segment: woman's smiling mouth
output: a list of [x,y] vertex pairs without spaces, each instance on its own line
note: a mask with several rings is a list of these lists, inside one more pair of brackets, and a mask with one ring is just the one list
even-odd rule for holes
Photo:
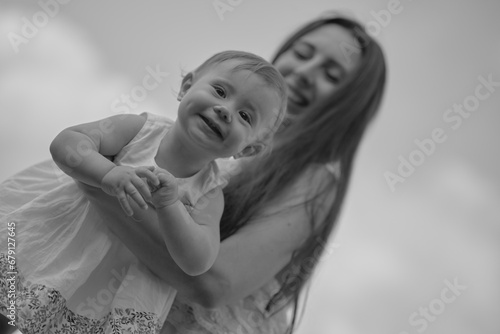
[[298,90],[294,87],[289,84],[287,85],[288,89],[288,97],[289,101],[290,101],[298,106],[302,107],[306,107],[309,103],[308,99]]

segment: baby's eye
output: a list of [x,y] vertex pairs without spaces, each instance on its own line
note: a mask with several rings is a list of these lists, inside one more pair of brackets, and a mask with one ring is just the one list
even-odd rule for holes
[[248,123],[251,124],[251,118],[249,114],[244,111],[240,111],[239,113],[243,120]]
[[221,97],[225,98],[226,96],[225,90],[222,87],[218,86],[214,86],[214,89],[218,96],[219,95]]

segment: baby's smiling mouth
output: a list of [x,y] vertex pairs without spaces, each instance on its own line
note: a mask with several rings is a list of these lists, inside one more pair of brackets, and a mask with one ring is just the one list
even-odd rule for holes
[[208,118],[203,116],[204,115],[200,115],[201,118],[216,135],[222,139],[224,139],[219,125]]

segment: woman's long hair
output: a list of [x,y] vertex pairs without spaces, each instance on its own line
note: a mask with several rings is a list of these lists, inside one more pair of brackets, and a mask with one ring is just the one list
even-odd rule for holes
[[[289,38],[281,47],[274,58],[273,63],[301,37],[322,26],[329,24],[339,25],[351,32],[358,41],[360,48],[356,49],[345,44],[346,56],[348,52],[360,52],[361,56],[358,65],[340,84],[337,89],[320,107],[296,117],[293,122],[276,136],[272,153],[268,155],[255,158],[245,166],[241,172],[232,178],[224,191],[225,208],[220,227],[222,240],[233,234],[264,210],[272,200],[282,195],[284,191],[296,182],[312,164],[337,163],[340,170],[337,178],[333,175],[322,182],[322,187],[314,192],[314,199],[305,203],[311,220],[303,222],[316,227],[307,241],[295,251],[290,262],[279,274],[284,274],[280,291],[274,295],[268,305],[269,311],[273,306],[294,303],[293,316],[289,332],[293,331],[297,312],[299,296],[318,261],[318,256],[322,251],[336,223],[347,189],[356,152],[365,130],[377,111],[384,91],[386,70],[384,57],[381,48],[365,31],[361,25],[347,18],[334,17],[316,20],[304,26]],[[318,206],[326,204],[330,209],[319,217],[315,214]],[[325,198],[334,198],[328,203],[324,203]],[[331,194],[336,196],[321,196]]]

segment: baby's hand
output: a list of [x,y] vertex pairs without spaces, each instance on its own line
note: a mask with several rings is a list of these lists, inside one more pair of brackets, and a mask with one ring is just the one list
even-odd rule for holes
[[101,182],[101,187],[103,191],[110,195],[117,197],[123,209],[127,215],[132,216],[133,212],[129,202],[129,197],[144,209],[148,208],[146,201],[151,199],[151,193],[147,184],[140,178],[145,178],[153,184],[159,184],[158,179],[152,171],[154,167],[143,167],[135,168],[124,166],[116,166],[107,173],[103,178]]
[[178,187],[176,178],[166,170],[159,168],[155,168],[153,172],[157,178],[158,182],[158,185],[151,184],[151,181],[148,177],[148,185],[149,183],[152,198],[152,202],[156,209],[158,209],[169,206],[175,203],[178,199]]

